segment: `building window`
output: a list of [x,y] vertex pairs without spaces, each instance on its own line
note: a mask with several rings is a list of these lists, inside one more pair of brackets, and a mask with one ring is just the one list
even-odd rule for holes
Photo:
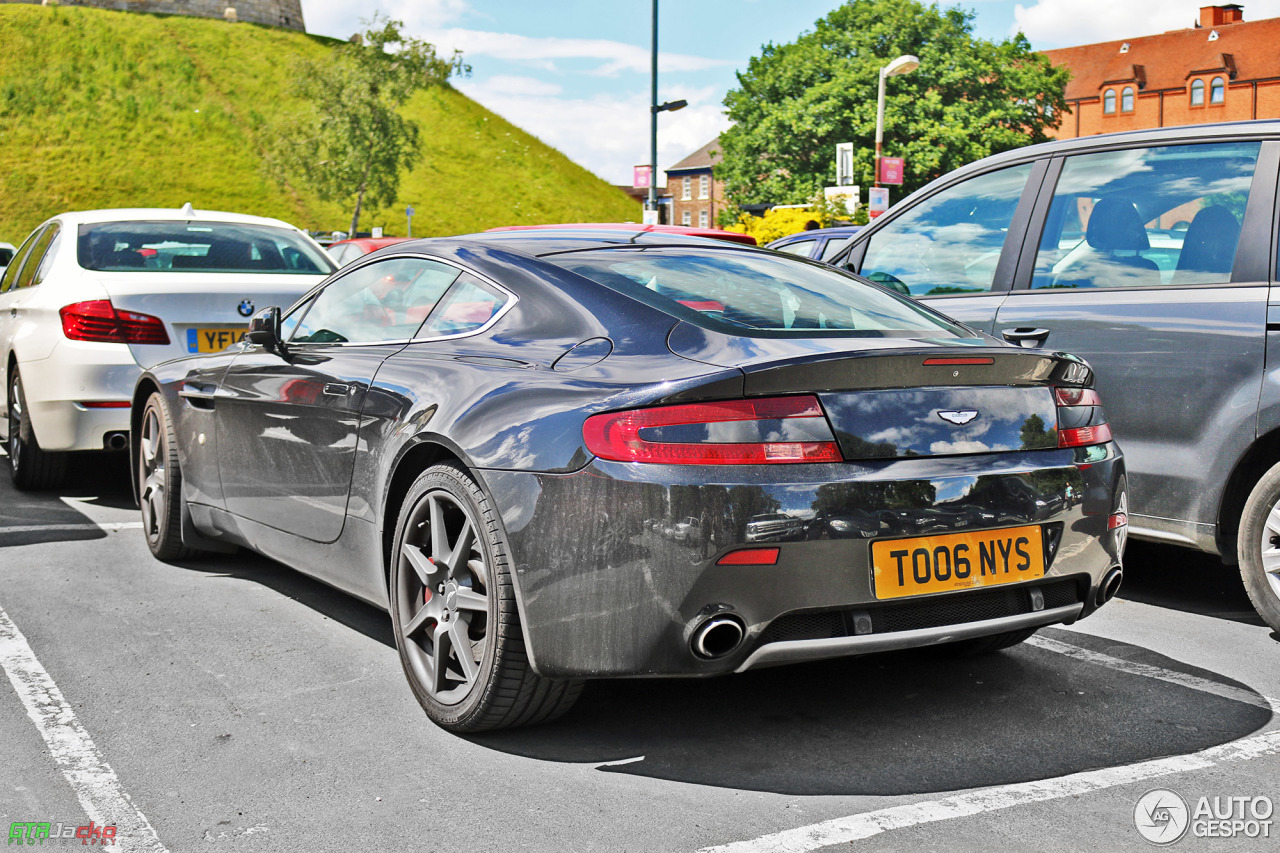
[[682,200],[687,200],[691,199],[692,185],[692,180],[691,176],[684,176],[682,180]]
[[1108,89],[1104,91],[1103,100],[1103,110],[1104,114],[1114,114],[1116,111],[1116,92],[1112,89]]
[[1203,80],[1198,79],[1192,82],[1190,92],[1190,106],[1204,106],[1205,85]]
[[709,214],[707,210],[704,209],[699,211],[699,227],[706,228],[709,226]]
[[681,213],[681,224],[684,226],[690,226],[692,222],[691,211],[686,210]]
[[1129,113],[1134,111],[1134,88],[1125,86],[1122,91],[1120,108],[1121,112]]
[[1225,82],[1223,77],[1216,77],[1211,81],[1210,88],[1210,104],[1220,104],[1224,103],[1225,97]]
[[710,176],[705,174],[700,176],[699,195],[699,199],[705,199],[709,197],[710,185]]

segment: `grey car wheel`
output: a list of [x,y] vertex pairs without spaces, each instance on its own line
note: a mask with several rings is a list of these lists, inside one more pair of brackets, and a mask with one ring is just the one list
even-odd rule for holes
[[44,450],[39,446],[32,424],[19,371],[15,368],[9,377],[8,414],[7,422],[8,438],[6,449],[9,459],[10,472],[15,487],[21,490],[46,489],[59,485],[66,475],[66,455],[62,453],[52,453]]
[[137,490],[144,532],[149,548],[156,558],[166,561],[196,557],[198,552],[183,545],[181,538],[181,474],[172,426],[160,393],[153,393],[146,403],[137,440]]
[[581,691],[581,681],[555,681],[537,676],[529,664],[517,611],[506,542],[501,523],[489,499],[465,471],[454,465],[436,465],[419,476],[406,495],[398,518],[390,581],[391,608],[396,641],[404,671],[419,702],[433,721],[451,731],[470,732],[543,722],[567,712]]
[[1256,484],[1249,495],[1241,520],[1237,543],[1242,579],[1247,592],[1257,611],[1273,630],[1280,631],[1280,465],[1275,465]]

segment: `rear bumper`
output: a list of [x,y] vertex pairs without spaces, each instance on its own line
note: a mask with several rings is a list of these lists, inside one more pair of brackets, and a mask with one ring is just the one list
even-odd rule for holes
[[[595,462],[572,476],[483,471],[507,527],[526,641],[536,670],[552,677],[709,675],[791,660],[805,660],[927,645],[1076,620],[1095,610],[1095,593],[1105,573],[1121,563],[1122,540],[1108,529],[1108,517],[1117,505],[1124,469],[1118,448],[1110,446],[965,457],[904,459],[873,463],[789,465],[736,469]],[[957,502],[972,505],[980,494],[1000,504],[990,508],[999,521],[977,529],[1039,524],[1046,535],[1046,572],[1042,578],[999,586],[884,601],[875,597],[870,562],[872,540],[857,537],[770,542],[779,549],[776,565],[716,565],[725,552],[753,543],[745,531],[748,518],[762,512],[850,514],[892,509],[896,518],[955,518]],[[701,658],[690,649],[694,633],[710,616],[740,620],[745,637],[730,653],[715,659]],[[702,519],[687,541],[675,542],[654,531],[692,514]],[[1069,488],[1082,500],[1047,500]],[[887,536],[918,535],[902,529]]]
[[84,402],[111,401],[129,401],[141,369],[133,358],[128,347],[123,345],[61,340],[49,358],[20,363],[19,367],[36,438],[43,449],[53,451],[100,450],[104,448],[104,435],[115,432],[127,432],[129,428],[129,411],[128,407],[101,409],[83,407]]

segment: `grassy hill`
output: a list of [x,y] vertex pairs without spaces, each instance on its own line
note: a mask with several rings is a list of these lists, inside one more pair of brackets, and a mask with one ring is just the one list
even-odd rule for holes
[[[324,56],[335,42],[329,39],[250,24],[71,7],[0,4],[0,239],[17,243],[44,218],[65,210],[144,206],[177,207],[189,201],[196,207],[275,216],[307,229],[342,230],[350,225],[350,209],[342,204],[324,203],[294,188],[283,188],[263,175],[259,158],[276,116],[297,106],[288,92],[292,67],[299,58]],[[404,234],[404,206],[415,206],[414,236],[463,233],[503,224],[639,219],[636,203],[550,147],[449,87],[419,94],[405,109],[422,126],[425,149],[417,167],[401,179],[401,201],[386,210],[365,208],[360,228],[383,224],[389,234]]]

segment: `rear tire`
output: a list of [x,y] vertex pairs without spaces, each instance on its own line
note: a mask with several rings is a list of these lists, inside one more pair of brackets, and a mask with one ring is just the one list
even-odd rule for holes
[[416,698],[434,723],[452,732],[475,732],[547,722],[565,714],[579,697],[582,681],[546,679],[534,673],[528,659],[512,584],[509,550],[498,514],[486,495],[463,469],[450,463],[427,468],[413,483],[402,504],[395,531],[389,591],[394,631],[402,666]]
[[8,436],[7,449],[11,476],[15,487],[20,490],[50,489],[57,486],[64,480],[67,467],[66,453],[51,453],[40,448],[32,424],[19,371],[16,366],[9,377]]
[[1237,546],[1241,575],[1246,590],[1257,612],[1274,631],[1280,632],[1280,463],[1270,469],[1253,488],[1246,502],[1238,533]]
[[144,532],[149,549],[156,558],[163,561],[189,560],[201,555],[200,551],[186,547],[181,540],[182,502],[182,480],[173,428],[161,395],[154,392],[148,399],[143,412],[138,436],[137,489]]

